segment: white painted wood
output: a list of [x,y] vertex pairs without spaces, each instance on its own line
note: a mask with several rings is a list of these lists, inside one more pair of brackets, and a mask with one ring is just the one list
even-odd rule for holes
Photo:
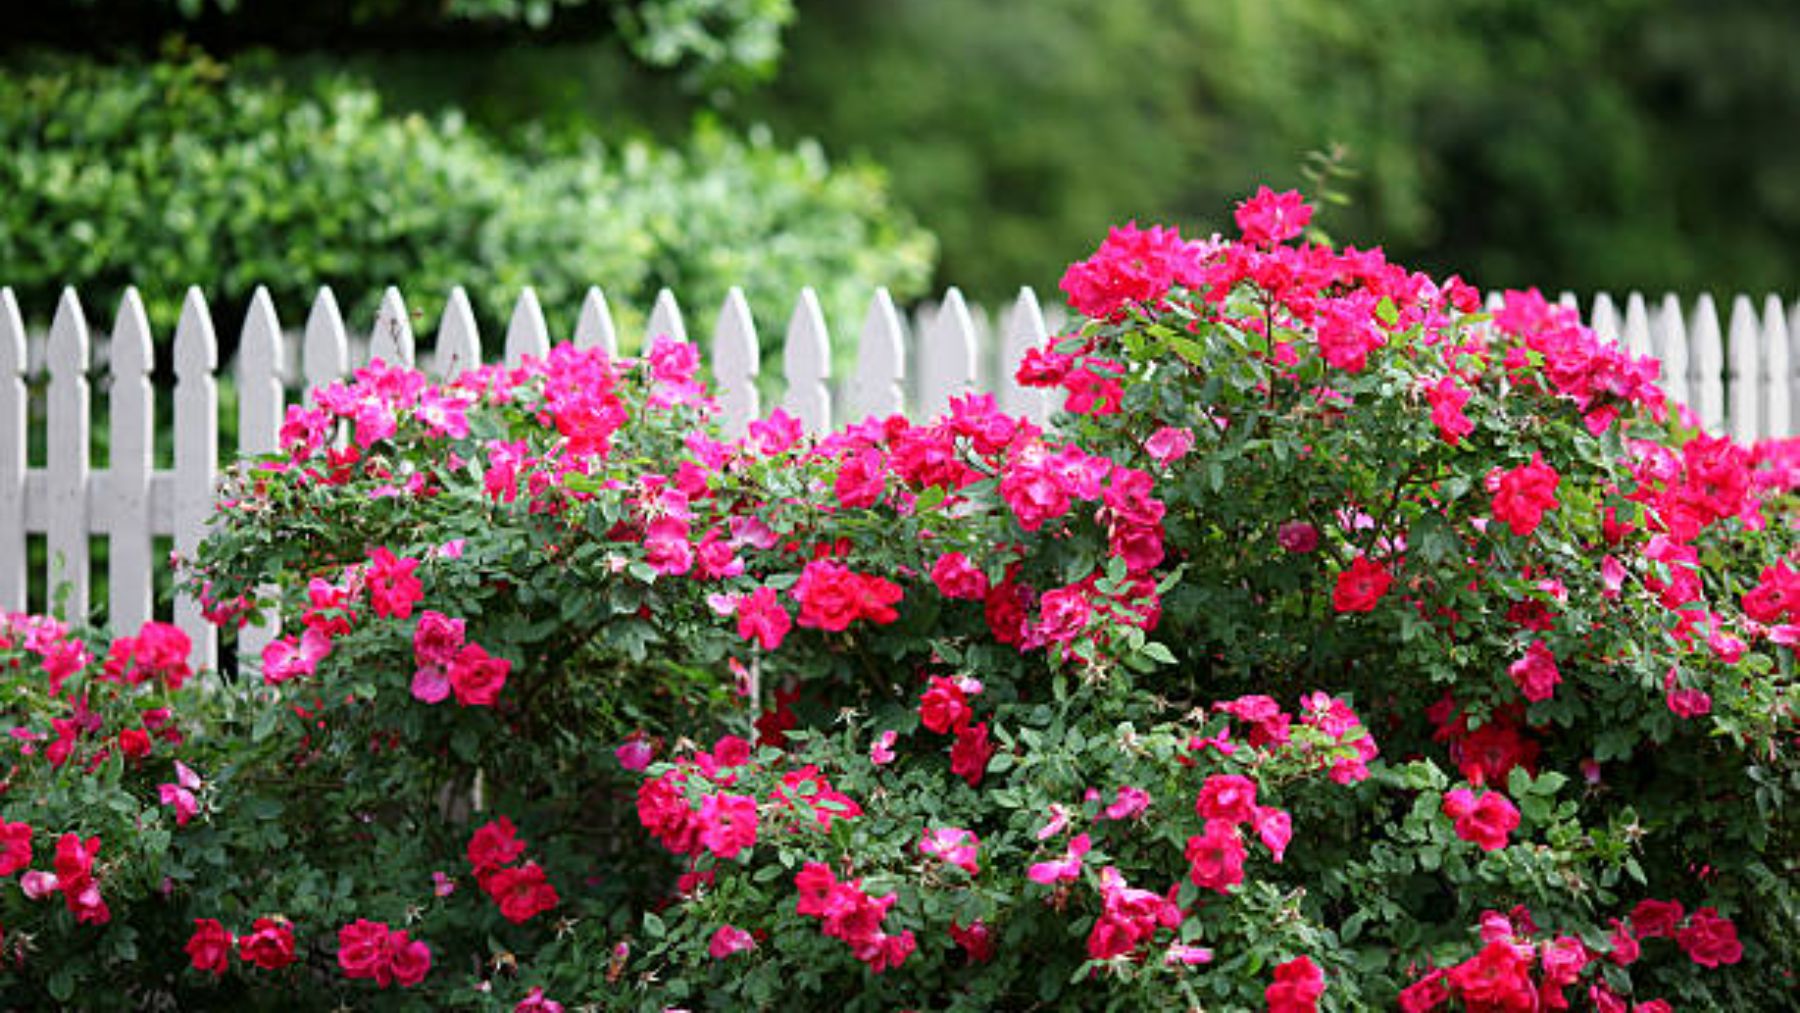
[[665,337],[676,341],[687,342],[688,338],[681,310],[672,292],[665,288],[660,291],[656,299],[646,327],[644,347],[647,349],[650,343],[660,337]]
[[1678,404],[1689,405],[1691,397],[1688,376],[1689,354],[1684,312],[1678,298],[1672,293],[1665,295],[1652,321],[1651,334],[1656,353],[1663,365],[1662,375],[1665,392]]
[[1046,422],[1050,414],[1050,406],[1046,391],[1021,385],[1016,378],[1018,369],[1028,351],[1048,344],[1049,334],[1035,293],[1030,287],[1022,287],[1016,300],[1002,319],[1001,356],[999,374],[996,378],[997,398],[1001,411],[1028,419],[1040,425]]
[[[173,505],[175,553],[183,560],[192,559],[213,514],[214,488],[218,474],[217,407],[217,344],[206,303],[198,287],[187,290],[174,341],[175,386],[175,447]],[[216,630],[202,618],[198,601],[191,596],[178,590],[175,603],[175,621],[189,636],[193,644],[192,663],[197,667],[215,668],[217,657]]]
[[1579,314],[1580,310],[1580,303],[1578,298],[1574,292],[1564,290],[1558,297],[1557,304],[1563,307],[1576,310]]
[[920,411],[924,419],[935,418],[947,412],[950,398],[975,389],[977,381],[975,334],[972,321],[961,292],[952,286],[947,292],[922,343],[920,378]]
[[271,453],[279,449],[279,430],[284,418],[284,396],[282,366],[285,361],[284,339],[272,301],[266,288],[259,286],[253,295],[242,330],[237,359],[239,449],[241,453],[255,455]]
[[1598,338],[1609,343],[1621,343],[1621,319],[1610,294],[1603,292],[1595,294],[1589,317],[1589,325]]
[[1789,378],[1788,382],[1790,409],[1789,424],[1791,433],[1800,434],[1800,301],[1796,301],[1789,308],[1787,321],[1789,342],[1788,347],[1788,356]]
[[90,391],[87,373],[90,361],[89,333],[75,290],[64,289],[53,320],[46,351],[49,374],[47,433],[47,547],[49,552],[51,601],[55,602],[59,587],[66,584],[69,591],[62,617],[72,621],[85,621],[89,608],[89,536],[93,527],[88,509],[90,470]]
[[1649,316],[1645,300],[1641,293],[1633,291],[1627,298],[1621,336],[1626,349],[1635,357],[1654,356],[1650,334]]
[[617,333],[606,298],[599,287],[590,287],[584,297],[578,318],[574,336],[574,343],[578,349],[599,348],[604,350],[609,358],[618,358]]
[[96,503],[95,516],[109,534],[107,605],[111,629],[117,635],[134,635],[153,614],[153,566],[149,501],[150,480],[154,465],[155,408],[150,375],[154,365],[153,339],[143,305],[136,288],[126,289],[112,331],[110,343],[110,449],[106,498]]
[[1761,371],[1762,393],[1762,415],[1757,435],[1763,438],[1787,438],[1796,434],[1792,418],[1793,398],[1790,386],[1790,335],[1784,306],[1779,296],[1771,294],[1765,298],[1761,324],[1760,348],[1764,357]]
[[886,288],[878,288],[872,299],[862,328],[857,363],[845,389],[845,421],[856,422],[874,416],[887,416],[905,412],[904,390],[906,355],[906,343],[900,317]]
[[1696,302],[1690,318],[1688,333],[1690,354],[1689,365],[1689,387],[1692,397],[1692,406],[1698,414],[1703,428],[1710,432],[1720,432],[1725,423],[1723,340],[1717,310],[1710,293],[1702,293]]
[[[279,431],[284,415],[284,397],[282,365],[285,361],[284,341],[278,318],[266,288],[259,286],[252,299],[242,333],[237,357],[239,394],[239,452],[244,455],[263,455],[279,450]],[[279,634],[278,615],[265,615],[266,625],[245,627],[238,633],[237,648],[241,666],[261,657],[262,649]],[[271,597],[277,589],[270,587],[261,590]]]
[[726,438],[735,439],[745,434],[749,422],[760,415],[757,381],[760,370],[760,350],[752,315],[741,288],[731,287],[722,305],[715,326],[713,344],[713,370],[721,412],[721,424]]
[[832,426],[831,399],[828,383],[831,373],[831,351],[829,335],[816,294],[811,287],[804,287],[801,292],[787,329],[783,357],[786,386],[783,407],[800,420],[806,432],[818,435],[828,432]]
[[414,337],[409,312],[397,287],[389,286],[384,292],[370,332],[369,356],[371,361],[380,360],[391,365],[413,366],[415,359]]
[[439,324],[433,362],[434,378],[447,382],[453,380],[463,372],[479,367],[482,357],[479,332],[466,291],[461,285],[452,289]]
[[542,360],[548,356],[550,348],[549,331],[543,311],[534,290],[528,286],[522,290],[514,309],[505,339],[504,350],[505,363],[509,366],[520,366],[527,357]]
[[27,606],[26,546],[27,542],[27,394],[24,382],[27,351],[25,329],[14,293],[10,288],[0,288],[0,610],[24,611]]
[[302,372],[308,398],[316,390],[343,378],[348,371],[348,343],[341,313],[334,295],[329,287],[321,287],[312,305],[304,331]]
[[1760,321],[1748,295],[1739,294],[1733,301],[1728,328],[1727,388],[1729,393],[1729,431],[1733,438],[1744,443],[1753,443],[1756,438],[1760,420],[1760,404],[1762,392],[1760,361]]

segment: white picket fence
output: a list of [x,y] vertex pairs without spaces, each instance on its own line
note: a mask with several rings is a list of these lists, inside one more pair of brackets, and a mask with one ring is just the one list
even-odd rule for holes
[[[0,288],[0,609],[23,609],[28,602],[27,538],[44,535],[52,581],[67,585],[66,613],[78,617],[90,609],[90,540],[107,539],[108,614],[114,631],[130,632],[152,615],[153,539],[167,536],[180,556],[192,553],[205,532],[219,469],[218,353],[212,316],[199,289],[189,289],[174,335],[173,469],[156,469],[152,337],[140,298],[127,291],[106,342],[95,342],[76,294],[65,290],[42,346],[47,451],[45,468],[28,467],[29,378],[37,377],[20,311],[10,290]],[[1043,420],[1051,407],[1042,392],[1019,388],[1012,367],[1059,322],[1057,306],[1047,315],[1029,287],[992,323],[954,289],[907,322],[885,291],[876,291],[858,334],[854,368],[840,381],[832,376],[832,337],[813,291],[801,292],[783,338],[781,405],[815,433],[874,413],[936,414],[959,392],[992,389],[1003,410]],[[1710,295],[1687,310],[1671,295],[1653,307],[1633,293],[1621,309],[1608,295],[1597,297],[1588,316],[1600,335],[1664,360],[1666,389],[1695,408],[1706,427],[1747,439],[1800,433],[1800,307],[1770,295],[1759,312],[1748,296],[1735,299],[1724,331]],[[248,308],[236,361],[238,453],[258,454],[274,450],[290,389],[308,391],[340,378],[368,357],[419,365],[441,379],[485,360],[468,296],[458,287],[447,300],[429,362],[418,360],[410,316],[399,291],[387,289],[366,341],[352,341],[330,289],[320,290],[301,332],[284,334],[269,294],[259,289]],[[760,345],[747,300],[734,288],[714,317],[709,361],[728,433],[738,433],[764,410],[759,395]],[[551,338],[537,297],[528,289],[519,298],[501,343],[505,362],[547,354]],[[103,469],[90,465],[92,352],[104,352],[110,419],[109,461]],[[578,347],[618,348],[619,333],[604,294],[594,288],[585,296],[572,339]],[[215,664],[219,643],[192,598],[177,593],[173,618],[194,639],[196,664]],[[666,290],[655,302],[643,333],[689,340],[683,311]],[[266,634],[248,630],[240,649],[258,650]]]

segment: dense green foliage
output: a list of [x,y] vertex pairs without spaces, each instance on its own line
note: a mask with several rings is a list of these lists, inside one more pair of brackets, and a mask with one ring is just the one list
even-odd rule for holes
[[168,334],[186,284],[201,284],[215,301],[242,305],[258,283],[269,286],[285,319],[300,321],[316,286],[333,285],[355,322],[369,319],[382,284],[401,283],[428,327],[452,285],[464,284],[488,321],[503,321],[521,286],[534,285],[557,327],[571,327],[582,291],[592,283],[643,312],[661,285],[677,289],[693,308],[716,306],[730,285],[743,285],[771,324],[785,320],[787,301],[802,285],[817,285],[828,308],[849,317],[862,311],[874,283],[916,292],[929,272],[933,246],[890,201],[880,172],[866,167],[830,168],[814,146],[788,150],[703,127],[680,150],[634,141],[608,150],[597,143],[531,150],[496,143],[452,117],[391,116],[368,88],[342,81],[303,94],[242,79],[199,59],[112,70],[73,64],[28,77],[0,76],[0,189],[9,194],[0,226],[0,275],[30,311],[47,314],[62,283],[79,282],[89,305],[109,308],[127,283],[143,290],[159,333]]

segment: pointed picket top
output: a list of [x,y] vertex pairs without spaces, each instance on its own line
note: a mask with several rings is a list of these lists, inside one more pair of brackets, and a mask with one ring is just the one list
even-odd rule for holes
[[828,384],[831,373],[831,351],[828,331],[814,290],[810,286],[802,289],[787,329],[783,357],[786,386],[783,407],[799,419],[807,432],[818,435],[828,432],[831,427],[831,399]]
[[574,334],[574,344],[579,349],[602,348],[609,358],[618,358],[617,333],[606,298],[599,287],[590,287],[583,300]]
[[905,412],[904,383],[906,372],[906,343],[900,318],[887,288],[878,288],[872,298],[861,332],[857,363],[845,389],[845,419],[853,423],[874,416],[885,416]]
[[126,289],[110,337],[110,418],[109,483],[104,501],[98,504],[99,520],[110,535],[108,562],[108,616],[114,634],[133,635],[152,615],[152,583],[150,487],[154,458],[154,393],[149,379],[153,366],[153,341],[143,304],[135,287]]
[[1653,356],[1648,310],[1645,300],[1641,293],[1634,291],[1627,298],[1622,327],[1621,340],[1628,351],[1635,357]]
[[1751,299],[1741,293],[1733,301],[1728,328],[1728,370],[1730,405],[1729,419],[1731,436],[1742,442],[1755,442],[1760,425],[1761,377],[1760,321]]
[[736,438],[745,434],[749,422],[760,415],[757,380],[760,369],[760,352],[752,315],[741,289],[734,286],[729,291],[721,307],[714,330],[712,357],[723,431],[727,438]]
[[415,361],[414,339],[409,312],[397,287],[389,286],[384,292],[370,332],[369,356],[371,361],[379,359],[391,365],[412,366]]
[[1650,325],[1654,351],[1662,363],[1662,379],[1664,391],[1678,403],[1687,404],[1690,399],[1690,388],[1688,380],[1689,348],[1683,308],[1677,296],[1670,292],[1663,297]]
[[341,313],[332,290],[321,286],[314,300],[305,327],[303,345],[304,362],[302,370],[307,395],[320,388],[344,378],[348,370],[348,341]]
[[1048,399],[1044,390],[1024,387],[1017,381],[1017,371],[1027,352],[1048,344],[1049,332],[1034,291],[1029,287],[1022,287],[1015,302],[1001,318],[1000,374],[997,380],[999,408],[1004,412],[1043,424],[1050,414]]
[[681,342],[688,341],[682,313],[673,293],[666,287],[658,293],[646,327],[644,346],[646,350],[657,338],[666,338]]
[[1791,437],[1796,431],[1793,418],[1794,397],[1790,382],[1790,335],[1784,306],[1779,296],[1772,294],[1765,297],[1761,324],[1760,347],[1764,357],[1762,375],[1762,415],[1759,436],[1770,439]]
[[[175,441],[173,496],[173,538],[177,555],[184,560],[192,560],[213,514],[213,495],[218,473],[216,364],[218,345],[205,301],[198,288],[189,288],[177,326],[174,345],[176,383],[174,411]],[[196,667],[213,668],[216,664],[216,631],[201,615],[198,602],[185,592],[178,592],[175,604],[175,622],[188,633],[193,645],[191,660]]]
[[1490,290],[1484,301],[1484,310],[1489,313],[1497,313],[1504,307],[1506,299],[1503,292],[1499,290]]
[[1578,298],[1574,292],[1564,290],[1558,297],[1557,304],[1563,307],[1576,310],[1579,314],[1580,308],[1580,303]]
[[284,340],[272,299],[264,286],[258,286],[252,298],[246,317],[237,354],[239,431],[239,450],[247,455],[274,452],[279,446],[279,432],[284,416],[283,366],[285,361]]
[[13,291],[0,286],[0,610],[23,611],[27,608],[26,549],[24,488],[27,459],[27,407],[24,380],[27,353],[24,324]]
[[1604,291],[1595,295],[1589,315],[1589,326],[1600,340],[1610,343],[1620,343],[1621,335],[1621,323],[1618,311],[1610,295]]
[[959,288],[951,287],[947,292],[922,343],[921,356],[920,413],[923,420],[932,419],[948,411],[950,399],[972,390],[977,382],[975,335],[972,319]]
[[465,288],[455,285],[449,296],[439,324],[433,361],[433,371],[437,379],[448,382],[464,372],[479,367],[483,361],[478,328]]
[[1789,433],[1800,436],[1800,301],[1796,301],[1788,308],[1787,325],[1788,344],[1787,353],[1788,372],[1787,386],[1789,393],[1790,414]]
[[1701,293],[1690,318],[1689,335],[1689,386],[1692,397],[1692,406],[1698,414],[1704,429],[1715,434],[1721,432],[1725,423],[1723,339],[1715,303],[1710,293]]
[[47,420],[47,547],[49,552],[52,601],[59,585],[66,583],[70,591],[63,617],[74,622],[86,619],[89,605],[89,533],[88,488],[90,480],[90,387],[87,373],[90,363],[90,334],[74,289],[64,288],[53,319],[46,354],[49,376]]
[[504,341],[504,361],[509,366],[520,366],[528,356],[542,361],[548,356],[550,348],[548,326],[538,298],[532,288],[524,287],[515,305]]

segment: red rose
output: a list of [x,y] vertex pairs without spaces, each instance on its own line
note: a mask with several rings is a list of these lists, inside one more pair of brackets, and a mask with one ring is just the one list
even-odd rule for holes
[[928,688],[921,698],[920,710],[921,722],[927,729],[941,734],[967,725],[973,715],[962,689],[953,680],[935,676],[930,678]]
[[372,979],[385,988],[391,980],[391,953],[389,947],[390,932],[385,924],[360,919],[339,929],[338,963],[349,979]]
[[1334,609],[1339,612],[1371,612],[1392,584],[1392,578],[1383,567],[1370,561],[1365,557],[1359,556],[1348,569],[1340,572],[1333,597]]
[[538,914],[555,908],[560,899],[554,887],[548,883],[544,870],[533,861],[519,868],[502,870],[494,874],[485,884],[485,888],[498,905],[503,916],[515,924],[521,924]]
[[1693,912],[1687,927],[1679,931],[1676,936],[1677,942],[1694,962],[1708,968],[1738,963],[1742,958],[1743,950],[1732,921],[1719,916],[1714,908],[1706,907]]
[[951,768],[953,773],[964,778],[973,787],[978,786],[984,775],[989,761],[996,750],[996,746],[989,741],[987,722],[972,725],[965,725],[957,729],[955,742],[951,751]]
[[478,881],[517,859],[525,850],[525,843],[518,838],[516,829],[508,817],[502,816],[477,829],[470,841],[467,850],[467,856]]
[[33,857],[32,841],[34,829],[25,822],[11,823],[0,819],[0,876],[8,876],[30,867]]
[[459,704],[466,706],[493,706],[497,701],[499,692],[503,688],[510,670],[510,660],[491,657],[480,645],[471,643],[463,645],[452,664],[449,674],[452,689]]
[[1255,818],[1257,801],[1257,784],[1243,775],[1214,775],[1208,777],[1197,799],[1196,811],[1202,818],[1210,820],[1224,820],[1234,824],[1249,822]]
[[1684,909],[1679,901],[1660,901],[1653,899],[1647,899],[1638,903],[1630,914],[1630,924],[1640,938],[1674,938],[1678,924],[1683,919]]
[[408,933],[401,931],[390,934],[388,946],[392,955],[390,968],[393,980],[403,987],[411,987],[421,982],[427,974],[431,965],[430,950],[424,942],[409,939]]
[[190,957],[194,969],[222,976],[228,968],[233,939],[230,934],[217,919],[196,919],[194,932],[184,949]]
[[1487,485],[1493,496],[1494,520],[1507,524],[1516,536],[1527,536],[1537,529],[1545,512],[1560,506],[1554,494],[1561,479],[1556,470],[1542,461],[1541,454],[1534,454],[1531,463],[1503,472],[1497,469],[1488,476]]
[[1307,957],[1301,956],[1278,966],[1274,973],[1275,981],[1264,990],[1270,1013],[1316,1013],[1318,1000],[1325,990],[1323,972]]
[[152,747],[152,741],[148,733],[141,729],[125,729],[120,732],[118,738],[121,752],[127,757],[133,760],[140,760],[150,755]]
[[266,918],[257,918],[253,924],[253,932],[238,939],[238,951],[241,959],[265,970],[277,970],[293,963],[295,959],[295,942],[292,928],[287,922]]

